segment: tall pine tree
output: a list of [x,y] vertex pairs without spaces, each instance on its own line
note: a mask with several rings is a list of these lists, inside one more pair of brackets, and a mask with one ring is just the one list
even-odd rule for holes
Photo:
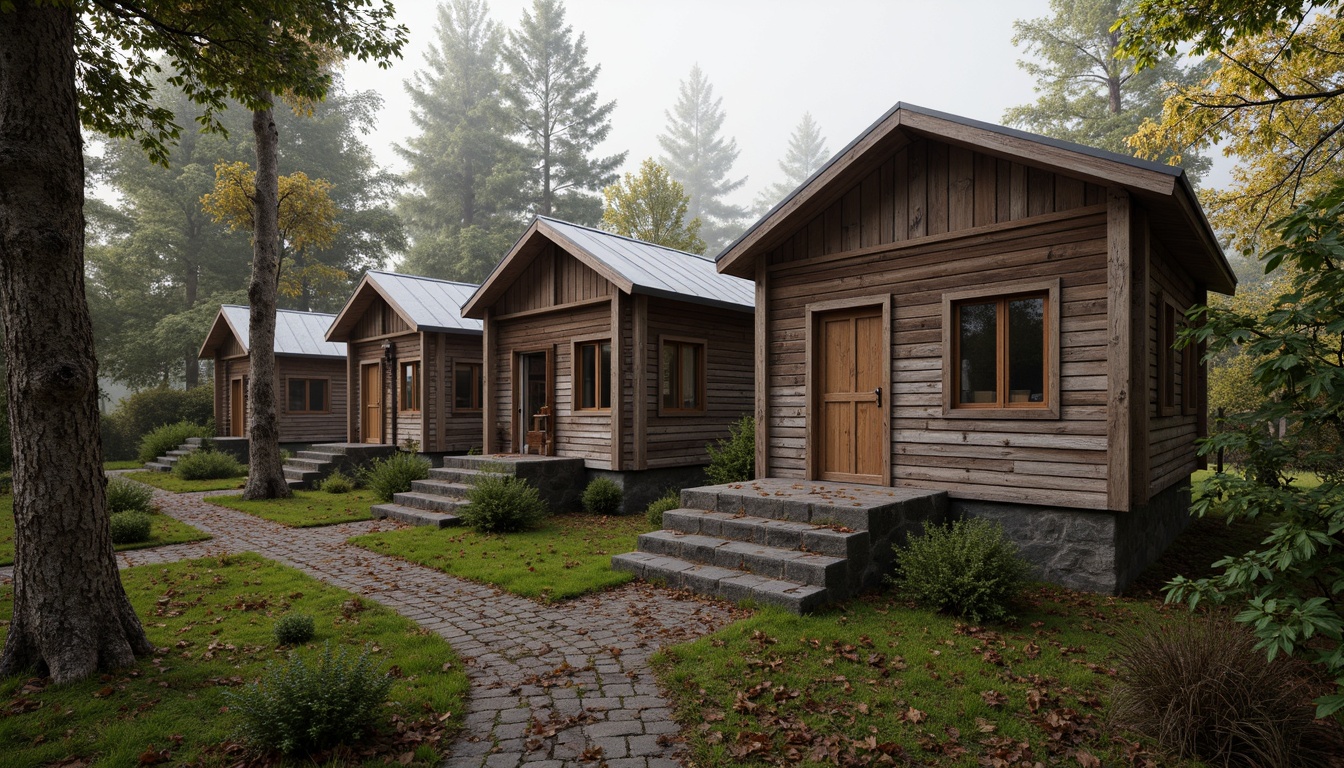
[[664,113],[668,120],[667,130],[657,138],[665,153],[660,161],[684,187],[690,199],[688,218],[701,220],[703,227],[701,235],[712,252],[717,250],[742,231],[747,209],[727,202],[725,197],[744,185],[747,177],[735,180],[728,178],[739,151],[734,138],[725,140],[719,135],[725,116],[719,99],[714,99],[713,88],[696,64],[687,79],[680,83],[679,98],[672,111]]
[[585,35],[574,37],[572,26],[565,25],[565,9],[560,0],[534,0],[531,12],[525,10],[518,30],[510,32],[503,56],[510,72],[505,91],[517,132],[521,134],[530,153],[531,169],[527,193],[529,209],[536,214],[551,215],[579,223],[596,226],[602,215],[602,199],[595,193],[617,180],[616,169],[624,162],[626,152],[606,157],[592,157],[594,151],[610,132],[610,116],[616,101],[600,103],[594,87],[601,66],[588,67]]
[[413,101],[412,121],[421,132],[398,151],[410,166],[406,177],[412,186],[402,197],[399,208],[413,242],[403,266],[406,272],[480,283],[513,241],[522,203],[520,189],[524,182],[523,149],[508,136],[513,131],[503,99],[501,57],[504,33],[490,18],[485,0],[449,0],[438,5],[437,43],[430,46],[425,65],[405,86]]
[[790,138],[787,151],[784,157],[777,163],[784,176],[783,180],[769,185],[758,194],[756,201],[756,215],[762,215],[781,201],[798,187],[828,159],[830,153],[818,126],[809,112],[805,112]]

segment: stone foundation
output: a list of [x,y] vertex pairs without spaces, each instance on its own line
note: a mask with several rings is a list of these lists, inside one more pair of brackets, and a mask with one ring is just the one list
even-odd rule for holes
[[587,469],[587,482],[600,478],[608,478],[624,490],[620,514],[642,514],[652,501],[664,495],[667,491],[700,486],[706,482],[703,466],[694,466],[628,471],[617,471],[597,469]]
[[1050,507],[981,501],[952,500],[951,511],[954,516],[979,517],[999,522],[1027,559],[1035,565],[1035,575],[1040,579],[1074,589],[1110,594],[1119,594],[1149,565],[1156,560],[1189,523],[1190,485],[1183,481],[1154,496],[1144,507],[1125,513],[1085,510],[1072,510]]

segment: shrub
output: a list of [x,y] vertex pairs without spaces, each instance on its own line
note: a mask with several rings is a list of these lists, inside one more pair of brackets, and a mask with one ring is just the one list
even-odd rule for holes
[[926,525],[922,536],[911,537],[907,546],[896,551],[896,571],[892,580],[903,594],[928,607],[976,622],[1005,619],[1008,615],[1008,604],[1022,589],[1030,572],[1030,566],[1019,554],[1015,545],[1006,539],[1001,525],[984,519],[973,518],[953,522],[950,526]]
[[198,450],[178,459],[173,465],[173,473],[184,480],[198,480],[232,478],[246,475],[247,469],[233,455],[211,450]]
[[1165,623],[1147,622],[1120,635],[1119,677],[1114,692],[1112,716],[1118,723],[1150,737],[1182,759],[1193,758],[1210,765],[1316,766],[1330,764],[1325,751],[1332,738],[1315,720],[1308,683],[1302,679],[1300,665],[1282,659],[1270,663],[1249,629],[1225,618],[1205,620],[1187,616],[1185,620]]
[[210,428],[184,421],[156,427],[141,439],[138,459],[143,462],[150,462],[183,444],[191,437],[209,437],[212,432]]
[[310,665],[299,653],[291,653],[284,664],[269,662],[260,680],[236,690],[224,691],[231,710],[242,718],[241,732],[245,739],[257,746],[289,754],[304,754],[361,738],[386,700],[392,679],[375,668],[367,648],[354,660],[350,660],[345,647],[334,653],[329,641],[318,664]]
[[538,490],[524,480],[511,475],[488,474],[480,477],[467,493],[468,504],[463,508],[461,515],[464,523],[482,532],[514,532],[529,529],[549,514],[548,506],[540,497]]
[[152,504],[153,490],[147,486],[119,476],[114,476],[109,479],[106,488],[106,498],[109,512],[113,514],[130,511],[149,513],[153,510]]
[[124,399],[116,409],[102,418],[102,436],[105,458],[109,460],[126,460],[136,458],[137,448],[142,437],[159,426],[184,421],[195,424],[205,424],[213,433],[213,387],[207,384],[186,390],[157,387],[136,393]]
[[583,493],[581,500],[583,509],[591,514],[604,515],[612,515],[619,512],[623,497],[623,490],[619,485],[609,478],[596,478],[588,484]]
[[111,514],[109,520],[111,537],[113,544],[126,544],[143,542],[150,539],[152,522],[150,516],[142,512],[132,511]]
[[324,479],[321,483],[319,487],[321,491],[332,494],[342,494],[351,492],[354,488],[354,481],[342,472],[337,470]]
[[659,529],[663,526],[663,513],[680,507],[680,492],[674,489],[651,502],[646,509],[646,516],[649,524],[652,528]]
[[363,480],[381,501],[390,502],[394,494],[411,491],[411,483],[415,480],[428,479],[430,466],[429,460],[414,454],[400,452],[392,456],[376,461],[363,472]]
[[707,445],[706,448],[710,456],[710,463],[706,468],[705,473],[711,483],[720,484],[749,481],[754,478],[755,446],[755,422],[752,416],[744,416],[731,426],[729,437]]
[[315,633],[315,624],[314,619],[311,615],[301,614],[287,614],[276,621],[273,632],[277,642],[282,645],[296,646],[304,643],[312,639]]

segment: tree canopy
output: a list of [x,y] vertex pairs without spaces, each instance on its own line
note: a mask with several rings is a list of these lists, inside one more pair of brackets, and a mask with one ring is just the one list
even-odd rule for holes
[[756,212],[762,215],[796,189],[829,159],[830,152],[817,124],[809,112],[805,112],[790,137],[786,153],[777,163],[783,175],[783,180],[769,185],[759,193],[756,202]]
[[699,253],[704,252],[705,242],[699,238],[700,221],[696,219],[687,220],[688,197],[681,184],[671,178],[666,169],[651,158],[642,162],[638,174],[626,173],[623,181],[606,187],[603,192],[606,203],[601,225],[608,231],[688,252]]

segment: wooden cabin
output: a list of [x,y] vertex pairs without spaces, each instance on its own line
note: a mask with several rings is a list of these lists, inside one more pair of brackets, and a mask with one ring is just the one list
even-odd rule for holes
[[462,316],[459,306],[475,291],[476,285],[381,271],[369,271],[327,331],[327,340],[347,343],[348,353],[345,374],[350,394],[345,421],[349,442],[414,445],[423,453],[464,453],[480,446],[482,409],[482,323]]
[[[345,379],[346,344],[327,342],[325,335],[335,315],[279,309],[277,313],[274,349],[279,394],[278,425],[280,443],[295,444],[341,441],[345,435],[346,384]],[[223,304],[199,352],[199,358],[214,360],[214,411],[217,435],[221,437],[247,437],[247,382],[249,375],[249,307]]]
[[1188,521],[1188,480],[1199,464],[1195,442],[1206,427],[1205,378],[1197,350],[1172,348],[1188,307],[1205,301],[1209,291],[1232,294],[1236,280],[1181,168],[1158,164],[899,103],[717,257],[719,271],[755,281],[757,476],[946,490],[956,513],[998,518],[1049,580],[1104,591],[1120,590],[1163,550]]
[[705,444],[727,435],[730,424],[752,411],[752,283],[716,273],[712,259],[549,218],[538,217],[463,308],[464,315],[484,321],[486,354],[484,440],[486,452],[526,452],[583,459],[590,473],[609,475],[625,486],[627,509],[639,509],[671,484],[699,482],[708,459]]

